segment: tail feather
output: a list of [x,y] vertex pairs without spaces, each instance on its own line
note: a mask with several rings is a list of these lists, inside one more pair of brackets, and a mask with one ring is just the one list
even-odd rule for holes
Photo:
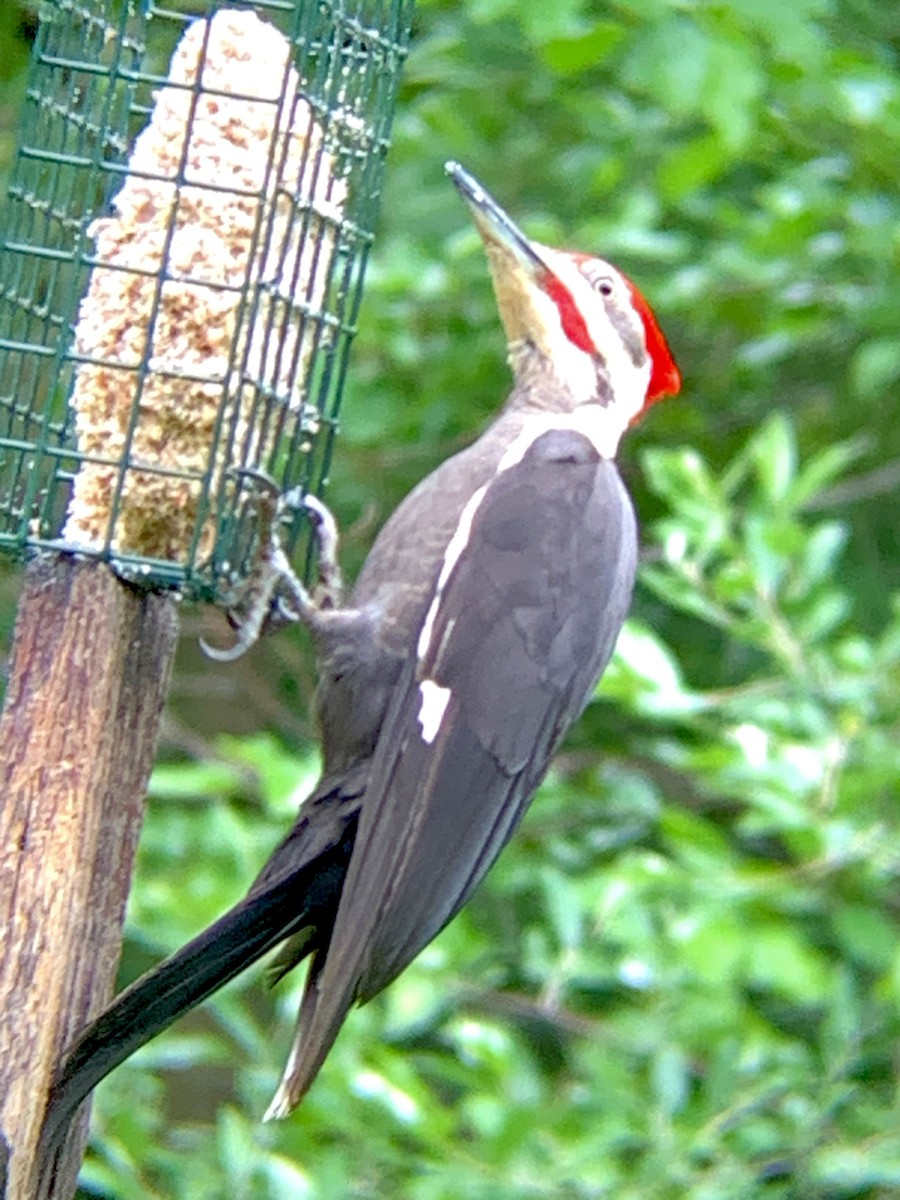
[[129,1056],[291,934],[298,923],[296,897],[275,894],[241,902],[191,942],[122,992],[70,1049],[54,1082],[41,1138],[43,1155],[55,1157],[81,1104],[100,1081]]
[[123,991],[67,1051],[51,1089],[38,1155],[42,1176],[51,1171],[78,1110],[93,1088],[114,1068],[278,944],[287,941],[295,948],[291,966],[328,940],[355,833],[358,799],[334,792],[316,797],[314,805],[305,806],[295,827],[274,854],[246,897],[191,941]]

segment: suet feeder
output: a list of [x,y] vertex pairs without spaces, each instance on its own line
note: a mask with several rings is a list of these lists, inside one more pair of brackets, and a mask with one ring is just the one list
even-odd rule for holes
[[128,578],[196,598],[222,601],[240,574],[249,548],[242,471],[262,470],[281,487],[319,491],[327,475],[343,380],[376,213],[395,91],[407,37],[412,0],[263,1],[253,7],[222,8],[207,15],[189,0],[168,4],[63,0],[42,19],[25,107],[21,139],[0,231],[0,548],[15,556],[55,549],[107,561]]

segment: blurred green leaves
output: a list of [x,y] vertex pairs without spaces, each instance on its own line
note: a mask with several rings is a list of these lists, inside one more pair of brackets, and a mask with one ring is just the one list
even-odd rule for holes
[[[693,683],[690,655],[640,619],[630,620],[584,724],[597,734],[563,752],[517,838],[469,906],[387,993],[353,1016],[308,1100],[288,1123],[258,1127],[290,1038],[299,981],[266,998],[252,972],[114,1074],[98,1094],[95,1147],[84,1181],[111,1196],[218,1197],[237,1180],[244,1197],[494,1197],[764,1198],[887,1196],[900,1155],[892,1049],[900,1032],[900,963],[895,914],[900,868],[896,798],[900,767],[900,613],[875,637],[864,636],[852,621],[852,580],[845,579],[846,527],[815,510],[819,489],[833,485],[856,457],[852,445],[804,456],[787,416],[775,412],[732,460],[714,467],[695,450],[647,448],[642,467],[665,512],[646,532],[641,587],[703,629],[723,630],[743,650],[726,683]],[[315,763],[261,739],[222,741],[214,762],[159,769],[132,914],[132,942],[167,949],[232,899],[285,827],[294,782],[313,778]],[[164,892],[175,907],[163,929]]]

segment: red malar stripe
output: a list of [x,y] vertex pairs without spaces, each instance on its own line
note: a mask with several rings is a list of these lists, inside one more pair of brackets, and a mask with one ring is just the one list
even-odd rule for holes
[[557,306],[563,330],[570,341],[581,350],[591,355],[597,353],[583,317],[569,291],[553,273],[548,271],[544,287],[547,293]]

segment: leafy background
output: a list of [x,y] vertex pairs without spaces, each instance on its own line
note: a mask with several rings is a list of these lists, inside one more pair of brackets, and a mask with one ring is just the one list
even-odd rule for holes
[[[386,994],[353,1016],[306,1104],[287,1123],[259,1126],[289,1044],[298,984],[266,993],[256,969],[115,1073],[97,1092],[84,1197],[275,1200],[621,1198],[873,1200],[900,1194],[898,835],[900,633],[898,536],[900,313],[900,7],[877,0],[556,0],[421,0],[396,123],[381,225],[346,396],[344,425],[329,496],[347,531],[347,561],[359,563],[374,529],[412,482],[474,434],[509,388],[499,329],[477,239],[441,169],[445,158],[460,158],[540,240],[600,250],[628,270],[652,298],[686,376],[684,397],[661,406],[630,437],[621,462],[643,520],[641,585],[614,663],[515,840],[469,906]],[[284,829],[316,771],[307,713],[314,673],[302,635],[286,634],[234,669],[202,665],[194,641],[210,618],[190,612],[140,857],[120,982],[125,983],[232,903]],[[0,6],[0,163],[8,163],[34,8],[12,0]]]

